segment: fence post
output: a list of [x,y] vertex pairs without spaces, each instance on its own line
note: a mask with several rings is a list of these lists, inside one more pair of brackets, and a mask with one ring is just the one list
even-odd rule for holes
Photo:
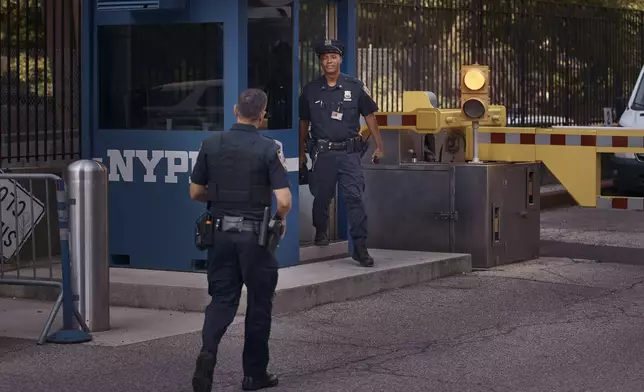
[[56,186],[57,208],[58,216],[59,232],[61,248],[61,263],[63,299],[63,327],[60,331],[49,336],[47,340],[54,343],[82,343],[92,340],[91,335],[84,328],[79,330],[73,323],[75,310],[74,305],[75,298],[71,283],[70,247],[69,238],[68,203],[65,181],[61,179],[56,179]]
[[72,274],[74,285],[74,290],[78,295],[78,307],[80,314],[90,331],[95,332],[110,330],[110,303],[108,245],[108,170],[103,164],[93,160],[78,160],[69,165],[68,172],[70,210],[70,221]]

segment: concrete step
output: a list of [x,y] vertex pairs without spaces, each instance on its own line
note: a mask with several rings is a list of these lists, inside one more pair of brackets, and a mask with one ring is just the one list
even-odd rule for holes
[[[279,280],[274,301],[274,314],[280,314],[305,310],[322,304],[345,301],[376,293],[385,290],[403,287],[457,274],[472,272],[471,255],[385,250],[370,250],[377,264],[372,268],[363,268],[350,258],[346,258],[301,265],[280,269]],[[110,268],[110,294],[112,306],[201,312],[210,301],[205,274],[117,268]],[[9,286],[0,285],[0,296],[46,300],[53,301],[57,293],[52,289],[37,287]],[[238,314],[245,314],[246,292],[244,288]],[[54,271],[55,278],[60,276],[59,271]]]
[[320,247],[316,246],[313,244],[301,244],[300,249],[300,260],[302,264],[338,258],[348,257],[348,241],[333,241],[328,246]]

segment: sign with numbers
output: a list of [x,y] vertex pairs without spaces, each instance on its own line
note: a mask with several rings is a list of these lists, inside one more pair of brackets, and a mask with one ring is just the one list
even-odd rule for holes
[[19,251],[32,234],[33,230],[43,217],[45,212],[45,207],[43,203],[31,194],[19,184],[12,180],[0,179],[0,211],[2,236],[1,253],[2,257],[6,260],[10,258],[18,251]]

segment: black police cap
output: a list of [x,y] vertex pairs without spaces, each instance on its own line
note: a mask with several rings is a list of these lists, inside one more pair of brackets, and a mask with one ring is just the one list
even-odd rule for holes
[[316,44],[315,49],[316,54],[319,56],[330,53],[335,53],[343,56],[344,49],[344,45],[340,41],[336,40],[327,39],[320,42]]

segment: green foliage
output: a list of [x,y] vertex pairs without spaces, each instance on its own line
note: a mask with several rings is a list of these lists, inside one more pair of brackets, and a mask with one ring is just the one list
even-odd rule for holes
[[39,1],[0,0],[0,38],[0,42],[6,46],[7,42],[14,47],[19,47],[23,50],[38,48],[39,42],[44,42],[45,36],[45,32],[42,9]]
[[20,54],[17,62],[10,63],[11,74],[15,75],[17,73],[20,81],[30,94],[35,94],[41,97],[53,95],[53,76],[50,70],[50,62],[44,54],[40,56],[29,56],[24,52]]
[[20,82],[22,91],[28,87],[28,92],[40,96],[53,95],[53,79],[50,64],[44,49],[46,45],[44,14],[39,1],[0,0],[0,55],[3,63],[7,63],[10,72],[6,73]]

